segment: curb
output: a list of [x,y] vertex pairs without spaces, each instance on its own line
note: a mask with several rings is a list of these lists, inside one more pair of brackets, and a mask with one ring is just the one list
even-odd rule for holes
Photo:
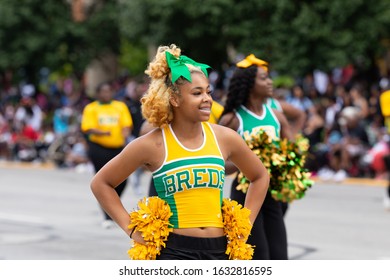
[[365,178],[348,178],[341,182],[335,183],[337,182],[331,181],[326,181],[313,176],[312,179],[314,181],[323,183],[330,182],[342,185],[352,185],[357,186],[376,187],[387,187],[389,183],[388,182],[388,181],[383,179]]
[[54,164],[49,162],[45,163],[41,163],[37,162],[38,163],[30,162],[22,162],[4,161],[0,161],[0,168],[4,168],[21,169],[44,169],[48,170],[57,169],[57,168]]

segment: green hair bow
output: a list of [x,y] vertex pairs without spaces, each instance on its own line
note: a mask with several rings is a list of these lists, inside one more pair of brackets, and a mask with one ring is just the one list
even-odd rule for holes
[[204,74],[208,77],[207,68],[211,68],[211,67],[205,64],[199,63],[193,60],[186,56],[182,55],[178,58],[173,55],[169,52],[166,52],[166,59],[169,69],[170,67],[172,78],[171,77],[172,83],[175,83],[177,79],[179,79],[181,76],[186,79],[190,82],[192,82],[191,78],[191,74],[190,71],[186,65],[186,64],[190,64],[196,67],[199,67]]

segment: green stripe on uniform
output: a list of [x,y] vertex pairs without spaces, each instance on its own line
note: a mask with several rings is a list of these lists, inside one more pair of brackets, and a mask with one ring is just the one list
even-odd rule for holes
[[169,163],[164,165],[161,169],[153,173],[153,177],[157,177],[160,175],[164,174],[168,171],[172,170],[176,168],[183,168],[184,166],[205,165],[220,165],[223,169],[225,165],[225,161],[221,158],[213,157],[197,157],[195,158],[188,158],[175,161]]

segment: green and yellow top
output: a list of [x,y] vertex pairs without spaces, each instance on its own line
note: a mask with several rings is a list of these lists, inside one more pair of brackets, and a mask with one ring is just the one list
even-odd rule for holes
[[170,125],[163,128],[162,132],[164,140],[165,150],[165,158],[164,162],[160,168],[153,172],[153,180],[159,197],[168,203],[173,214],[170,219],[173,228],[216,227],[222,228],[223,224],[221,210],[223,195],[223,188],[225,176],[225,163],[214,133],[209,123],[205,122],[202,124],[204,139],[203,143],[198,149],[189,149],[183,146],[177,138]]

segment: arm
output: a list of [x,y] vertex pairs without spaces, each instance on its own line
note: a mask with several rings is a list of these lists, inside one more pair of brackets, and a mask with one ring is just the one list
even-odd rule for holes
[[226,114],[221,117],[218,124],[222,126],[224,126],[230,128],[235,131],[237,131],[239,127],[239,121],[236,115],[232,112]]
[[151,139],[152,138],[149,134],[149,137],[141,137],[129,143],[122,152],[106,164],[93,178],[91,184],[91,188],[94,195],[102,207],[123,230],[128,234],[130,234],[128,227],[130,220],[129,213],[124,207],[114,188],[122,182],[133,172],[140,166],[145,165],[149,165],[149,160],[152,154],[154,154],[153,158],[158,158],[158,152],[153,147]]
[[229,160],[242,171],[245,176],[250,182],[244,205],[247,208],[251,211],[250,217],[250,222],[253,224],[259,212],[265,198],[269,184],[269,176],[268,172],[258,157],[248,147],[245,142],[237,133],[230,129],[219,126],[215,131],[218,131],[218,137],[222,152],[228,161]]
[[104,135],[109,136],[111,134],[110,131],[106,131],[99,129],[87,129],[89,130],[84,130],[83,133],[87,134]]
[[297,108],[285,101],[281,100],[279,100],[279,102],[285,115],[287,119],[291,124],[291,129],[293,134],[295,135],[301,132],[302,132],[306,119],[306,113],[303,111]]
[[294,135],[292,132],[291,127],[288,122],[287,119],[283,113],[276,110],[273,110],[274,113],[278,119],[279,123],[280,121],[281,128],[280,135],[281,133],[281,138],[286,138],[291,141],[294,141]]

